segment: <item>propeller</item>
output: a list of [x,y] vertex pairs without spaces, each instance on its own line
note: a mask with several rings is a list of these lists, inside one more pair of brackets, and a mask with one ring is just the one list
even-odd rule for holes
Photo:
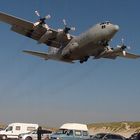
[[130,46],[126,46],[124,43],[124,38],[122,38],[121,41],[121,45],[117,45],[117,47],[121,49],[124,56],[126,56],[126,51],[124,50],[128,49],[132,49],[131,48]]
[[51,17],[49,14],[47,16],[43,17],[41,17],[40,13],[37,11],[35,11],[35,13],[39,18],[40,24],[45,24],[45,20],[52,18]]
[[65,19],[63,19],[64,28],[63,31],[67,36],[68,39],[72,39],[70,37],[69,31],[75,31],[76,30],[75,27],[68,27]]

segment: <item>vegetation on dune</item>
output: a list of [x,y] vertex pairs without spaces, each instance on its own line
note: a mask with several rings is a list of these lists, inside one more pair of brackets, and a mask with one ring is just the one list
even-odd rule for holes
[[[137,129],[137,131],[140,131],[140,122],[127,122],[123,121],[125,122],[113,122],[101,123],[97,123],[87,124],[88,128],[88,129],[92,129],[92,128],[96,130],[97,128],[97,130],[100,129],[110,130],[116,132],[114,131],[119,131],[129,129]],[[42,125],[42,128],[47,129],[49,129],[53,131],[58,130],[55,128],[48,127],[44,125],[43,127]],[[0,123],[0,128],[4,128],[7,126],[2,123]]]
[[129,129],[138,129],[136,128],[140,129],[140,122],[111,122],[107,123],[96,123],[88,124],[88,128],[90,129],[95,128],[93,129],[98,129],[105,128],[107,130],[117,131]]
[[6,125],[2,123],[0,123],[0,129],[2,129],[6,127]]

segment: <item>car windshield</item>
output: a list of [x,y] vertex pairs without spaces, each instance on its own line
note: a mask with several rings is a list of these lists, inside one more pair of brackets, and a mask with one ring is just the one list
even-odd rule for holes
[[68,130],[66,129],[60,129],[54,134],[66,134]]
[[105,133],[101,133],[96,135],[95,136],[94,138],[98,139],[102,139],[106,134]]

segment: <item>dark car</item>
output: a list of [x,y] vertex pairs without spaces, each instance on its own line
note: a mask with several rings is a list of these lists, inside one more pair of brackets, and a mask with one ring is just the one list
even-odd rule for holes
[[129,140],[140,140],[140,133],[135,133],[131,135],[128,139]]
[[96,134],[94,137],[94,140],[126,140],[126,138],[122,136],[117,134],[105,133],[98,133],[100,134]]
[[106,135],[101,139],[106,140],[126,140],[126,138],[120,135],[116,134],[108,134]]

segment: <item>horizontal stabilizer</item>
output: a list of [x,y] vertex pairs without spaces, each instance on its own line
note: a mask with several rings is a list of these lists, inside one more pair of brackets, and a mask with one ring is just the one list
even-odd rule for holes
[[40,52],[27,50],[23,50],[23,52],[28,54],[40,57],[46,60],[48,60],[48,59],[60,61],[68,63],[75,63],[71,60],[63,59],[60,59],[57,55],[45,53],[44,52]]
[[49,59],[49,55],[47,53],[34,51],[23,50],[24,53],[26,53],[36,56],[43,58],[46,60],[48,60]]

